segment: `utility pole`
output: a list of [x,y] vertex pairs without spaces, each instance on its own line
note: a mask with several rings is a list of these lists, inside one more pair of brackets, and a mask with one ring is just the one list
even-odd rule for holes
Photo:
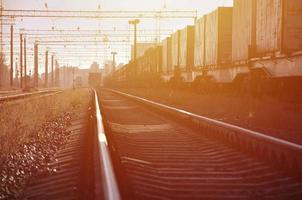
[[38,55],[38,45],[36,42],[34,45],[34,86],[37,87],[38,87],[38,72],[39,74],[38,69],[38,62],[39,64],[38,60],[39,62]]
[[53,88],[54,86],[54,55],[52,55],[51,58],[51,84]]
[[133,19],[135,20],[130,20],[129,23],[130,25],[134,25],[134,49],[133,56],[133,60],[136,60],[137,52],[137,24],[141,23],[140,22],[140,20],[138,19]]
[[46,50],[45,55],[45,87],[49,86],[48,85],[48,50]]
[[14,62],[13,55],[13,36],[14,38],[13,31],[13,25],[11,25],[10,30],[10,35],[11,33],[10,38],[11,36],[10,43],[10,85],[12,88],[13,84],[13,71],[14,71],[13,69],[14,65],[13,67]]
[[21,33],[20,36],[20,88],[24,87],[23,86],[23,46],[22,48],[23,44],[22,46],[23,42],[23,37]]
[[25,76],[24,81],[24,86],[27,87],[27,65],[26,56],[27,58],[26,51],[26,38],[24,38],[24,78]]
[[113,61],[112,66],[113,64],[112,68],[113,66],[112,70],[112,73],[114,73],[116,69],[114,68],[116,68],[115,57],[117,54],[117,52],[111,52],[111,53],[113,57]]

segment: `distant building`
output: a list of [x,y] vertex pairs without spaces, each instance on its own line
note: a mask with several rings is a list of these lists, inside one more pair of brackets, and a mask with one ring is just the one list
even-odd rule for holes
[[[146,50],[147,50],[152,47],[156,46],[156,43],[137,43],[137,58],[143,56]],[[131,49],[131,59],[135,58],[134,57],[134,47],[132,44]]]
[[77,67],[65,66],[61,66],[58,71],[57,74],[59,74],[58,81],[60,87],[68,88],[72,88],[74,84],[74,81],[77,80],[81,79],[81,85],[84,86],[88,86],[88,76],[90,69],[80,69]]
[[64,66],[60,67],[56,74],[59,74],[58,81],[60,87],[68,88],[72,88],[74,86],[72,85],[79,86],[79,83],[81,83],[80,85],[87,88],[88,84],[89,73],[102,73],[102,71],[100,68],[98,63],[95,62],[91,64],[90,69],[81,69],[78,67]]
[[90,72],[96,73],[100,72],[100,68],[98,63],[97,62],[93,62],[91,65],[90,70]]
[[112,73],[113,68],[113,64],[112,60],[108,60],[104,61],[104,76],[107,76]]

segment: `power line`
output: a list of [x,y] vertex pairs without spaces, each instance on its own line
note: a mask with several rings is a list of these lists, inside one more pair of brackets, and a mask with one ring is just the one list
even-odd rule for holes
[[[129,31],[129,29],[94,29],[96,30],[88,29],[29,29],[21,28],[20,31],[25,32],[70,32],[80,32],[78,33],[87,32],[92,32],[97,33],[110,32],[108,33],[117,32],[124,32],[128,33]],[[141,29],[137,31],[140,32],[154,32],[157,30],[155,29]],[[171,29],[161,29],[161,31],[165,32],[165,31],[169,32],[174,31]]]
[[67,18],[75,18],[98,19],[106,19],[104,18],[116,19],[129,18],[127,19],[136,18],[142,19],[143,18],[148,18],[155,19],[156,17],[165,18],[178,18],[197,19],[197,10],[169,10],[161,11],[163,10],[151,11],[146,10],[144,11],[136,11],[114,10],[110,10],[106,11],[100,10],[88,10],[84,11],[78,10],[48,10],[50,9],[44,10],[20,10],[22,9],[16,10],[8,10],[4,9],[1,16],[8,18]]

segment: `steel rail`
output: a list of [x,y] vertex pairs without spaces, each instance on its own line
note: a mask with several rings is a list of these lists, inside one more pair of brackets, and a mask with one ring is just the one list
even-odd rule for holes
[[[215,130],[217,137],[221,137],[222,139],[234,144],[237,148],[241,143],[242,148],[246,150],[249,148],[253,148],[254,153],[262,157],[266,157],[266,160],[275,162],[279,164],[299,172],[300,174],[302,171],[302,145],[293,143],[282,139],[271,136],[255,131],[244,128],[224,122],[206,117],[195,114],[181,109],[179,109],[139,97],[114,90],[110,89],[105,89],[107,90],[131,99],[159,110],[163,110],[163,111],[196,125],[199,127],[204,128],[208,130]],[[267,155],[263,155],[265,151]]]
[[101,173],[103,177],[102,179],[104,194],[106,200],[119,200],[121,199],[119,191],[118,186],[113,169],[113,168],[109,152],[109,149],[106,136],[105,133],[101,114],[100,109],[99,101],[98,98],[97,93],[94,89],[95,103],[95,108],[96,124],[97,128],[98,148],[99,152],[98,153],[100,160],[99,160],[102,172],[103,173]]
[[[0,95],[4,94],[8,94],[20,92],[22,90],[12,90],[2,91],[1,89],[0,94]],[[15,53],[14,55],[16,55]],[[4,51],[4,53],[5,53],[5,52]]]
[[267,141],[289,147],[302,152],[302,145],[297,144],[281,139],[270,136],[254,131],[234,125],[224,122],[206,117],[195,114],[187,111],[169,106],[162,104],[149,100],[139,97],[121,92],[114,90],[109,90],[122,95],[130,97],[130,98],[139,100],[146,103],[155,105],[162,108],[180,113],[190,117],[193,118],[205,121],[212,124],[219,126],[224,128],[231,129],[259,138],[263,139]]
[[31,97],[38,95],[42,95],[52,93],[56,93],[61,91],[55,90],[46,90],[44,91],[34,92],[18,94],[10,95],[6,95],[0,96],[0,102],[4,102],[8,101],[24,99],[24,98]]

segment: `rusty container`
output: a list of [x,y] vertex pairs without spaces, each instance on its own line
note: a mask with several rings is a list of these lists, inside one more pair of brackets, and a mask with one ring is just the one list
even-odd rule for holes
[[162,70],[164,74],[166,74],[171,73],[172,69],[172,50],[171,41],[171,37],[167,37],[169,38],[164,39],[162,43]]
[[255,51],[256,39],[256,0],[234,0],[233,15],[233,20],[232,43],[232,61],[243,61],[248,59],[254,56]]
[[161,73],[163,72],[162,67],[162,45],[158,45],[155,50],[156,67],[156,73]]
[[172,67],[171,71],[174,71],[175,67],[179,66],[179,59],[180,47],[179,49],[180,43],[180,32],[179,30],[177,31],[176,32],[172,34],[171,39],[171,44],[172,48],[171,50],[172,58],[171,62],[172,60]]
[[193,69],[194,61],[194,34],[195,34],[194,30],[194,26],[187,26],[187,27],[181,30],[180,31],[180,36],[179,55],[179,66],[182,71],[189,71]]
[[302,50],[302,0],[257,0],[256,3],[256,29],[256,50],[258,56],[275,54],[276,53],[289,53]]
[[196,21],[195,26],[195,30],[194,53],[194,66],[195,68],[199,68],[205,65],[205,31],[206,19],[206,15]]
[[206,29],[205,50],[206,48],[205,57],[205,65],[211,67],[217,67],[217,66],[221,67],[231,63],[232,47],[232,7],[220,7],[208,15],[207,16]]

